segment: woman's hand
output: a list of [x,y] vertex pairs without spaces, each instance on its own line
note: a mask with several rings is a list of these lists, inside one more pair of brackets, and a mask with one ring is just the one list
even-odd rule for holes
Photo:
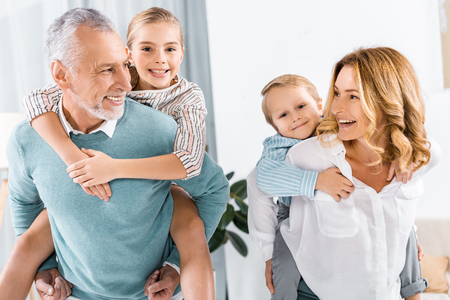
[[89,149],[82,149],[83,152],[89,156],[89,158],[79,161],[71,165],[67,169],[67,171],[75,183],[79,183],[84,187],[90,187],[105,184],[112,180],[116,178],[115,176],[114,159],[107,155],[102,152]]
[[350,193],[354,191],[354,187],[352,182],[344,176],[343,176],[338,168],[331,168],[319,173],[316,184],[315,189],[317,190],[321,190],[326,193],[332,196],[335,200],[339,202],[341,198],[345,198],[349,197]]
[[274,294],[274,289],[272,276],[273,274],[272,267],[271,262],[272,264],[272,259],[271,259],[267,261],[266,262],[265,275],[266,281],[266,285],[269,290],[271,294]]

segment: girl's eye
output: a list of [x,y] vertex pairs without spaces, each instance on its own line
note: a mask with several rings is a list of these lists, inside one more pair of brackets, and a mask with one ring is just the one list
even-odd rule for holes
[[177,51],[176,50],[176,49],[172,47],[168,48],[167,47],[166,51],[171,52]]
[[151,51],[153,50],[149,47],[146,47],[142,48],[142,51]]
[[298,109],[301,109],[305,107],[305,105],[303,104],[301,105],[300,106],[299,104]]
[[281,114],[279,118],[283,118],[288,114],[284,113],[282,115]]

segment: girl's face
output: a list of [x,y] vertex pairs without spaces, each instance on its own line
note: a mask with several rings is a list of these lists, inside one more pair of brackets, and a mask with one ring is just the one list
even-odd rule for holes
[[354,76],[354,71],[352,67],[348,66],[344,66],[339,73],[335,83],[334,90],[335,95],[331,107],[331,111],[335,116],[339,125],[339,130],[338,135],[341,140],[346,141],[356,140],[359,139],[364,140],[364,134],[369,124],[361,105],[360,98],[360,94],[358,90]]
[[134,41],[132,45],[132,50],[128,49],[130,60],[136,67],[139,77],[139,81],[135,89],[138,90],[152,90],[163,89],[169,87],[179,71],[179,67],[183,59],[184,49],[181,44],[179,38],[179,31],[178,27],[171,23],[164,22],[160,23],[150,23],[143,26],[137,31]]

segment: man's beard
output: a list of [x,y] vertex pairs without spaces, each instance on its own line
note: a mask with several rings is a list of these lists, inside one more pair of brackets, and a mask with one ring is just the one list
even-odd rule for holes
[[116,120],[122,117],[124,112],[123,105],[118,106],[114,106],[109,110],[105,110],[102,105],[103,101],[103,97],[100,103],[91,106],[80,98],[80,97],[70,90],[71,95],[72,97],[79,106],[87,111],[97,118],[109,121]]

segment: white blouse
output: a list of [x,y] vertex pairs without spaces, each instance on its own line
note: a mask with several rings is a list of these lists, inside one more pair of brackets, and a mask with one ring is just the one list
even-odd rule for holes
[[[344,176],[350,179],[355,186],[355,190],[347,199],[337,202],[329,195],[319,190],[314,197],[297,196],[292,198],[290,217],[281,226],[281,232],[296,262],[298,268],[306,283],[320,299],[346,299],[375,299],[379,300],[398,299],[400,291],[399,275],[405,263],[406,246],[410,232],[414,223],[418,198],[423,192],[422,176],[437,164],[440,158],[440,146],[431,140],[431,161],[415,173],[412,180],[406,184],[394,180],[378,193],[370,187],[353,177],[351,168],[345,157],[346,150],[342,142],[324,147],[319,140],[313,138],[293,146],[285,159],[300,169],[321,172],[332,167],[338,167]],[[259,190],[256,184],[255,174],[253,170],[248,176],[249,222],[250,235],[261,251],[265,260],[271,259],[276,222],[276,208],[272,197]]]

